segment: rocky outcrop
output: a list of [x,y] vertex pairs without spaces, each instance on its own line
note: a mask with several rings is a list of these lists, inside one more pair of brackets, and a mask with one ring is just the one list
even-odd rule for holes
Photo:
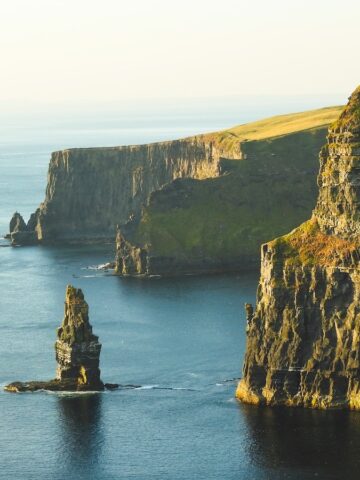
[[[116,253],[115,272],[125,276],[144,275],[148,274],[148,258],[146,249],[129,242],[124,235],[124,231],[117,227],[116,240]],[[124,226],[124,230],[132,226],[130,221],[130,225]]]
[[17,212],[15,212],[10,222],[9,229],[11,233],[15,233],[19,231],[25,231],[27,228],[26,224],[22,216]]
[[26,224],[22,216],[16,211],[10,221],[9,228],[9,234],[5,237],[9,239],[13,245],[31,245],[37,243],[36,235],[30,219],[29,226]]
[[290,233],[262,246],[261,275],[255,312],[247,307],[247,345],[242,378],[235,393],[239,400],[254,404],[297,406],[320,408],[341,408],[360,409],[360,242],[359,238],[360,220],[360,93],[360,86],[353,94],[338,121],[329,128],[328,142],[320,154],[319,192],[317,204],[311,219]]
[[[101,346],[96,335],[93,334],[88,315],[88,305],[84,299],[82,291],[69,285],[66,290],[65,307],[65,315],[61,326],[57,332],[57,340],[55,344],[55,348],[57,365],[56,379],[49,381],[15,382],[5,387],[5,390],[12,392],[17,392],[41,390],[66,391],[100,391],[104,389],[104,385],[100,378],[100,372],[99,365]],[[114,388],[111,384],[109,388]]]
[[35,232],[37,240],[43,243],[58,242],[114,241],[116,225],[124,223],[134,216],[138,215],[142,206],[147,200],[151,192],[176,178],[183,177],[203,178],[217,176],[219,172],[219,160],[221,156],[221,148],[216,148],[212,143],[193,138],[191,139],[145,145],[104,148],[84,148],[59,151],[52,154],[49,167],[45,200],[29,221],[27,228]]

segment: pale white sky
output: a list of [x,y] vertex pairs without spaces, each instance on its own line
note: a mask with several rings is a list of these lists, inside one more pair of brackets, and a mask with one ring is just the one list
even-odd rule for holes
[[119,101],[131,98],[164,98],[256,94],[319,94],[338,93],[348,95],[360,81],[360,2],[355,0],[95,0],[0,0],[0,102],[25,102],[30,103]]

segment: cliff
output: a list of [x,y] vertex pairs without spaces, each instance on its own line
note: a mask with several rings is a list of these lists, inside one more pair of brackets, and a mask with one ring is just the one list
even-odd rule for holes
[[[91,148],[71,149],[52,153],[50,161],[45,199],[27,225],[27,230],[35,230],[38,241],[45,243],[62,241],[69,242],[100,241],[109,240],[114,241],[116,224],[126,222],[131,215],[137,215],[151,192],[178,177],[185,177],[203,178],[218,175],[220,151],[210,142],[199,141],[195,138],[147,145],[106,148]],[[14,243],[19,239],[13,237]]]
[[178,179],[150,194],[149,200],[140,217],[120,227],[117,237],[116,271],[123,275],[172,275],[246,270],[258,266],[260,245],[271,238],[284,233],[309,217],[315,204],[317,195],[316,176],[319,150],[325,141],[329,121],[334,121],[342,109],[332,108],[297,114],[281,116],[246,125],[220,133],[205,136],[206,140],[222,145],[224,151],[238,143],[240,150],[239,159],[221,158],[219,164],[221,174],[217,177],[200,180],[186,178]]
[[311,219],[287,235],[276,239],[262,246],[261,273],[256,309],[247,308],[247,345],[242,378],[235,394],[240,401],[256,404],[297,406],[320,408],[360,408],[360,351],[359,347],[360,331],[360,243],[358,234],[360,225],[360,86],[350,98],[348,104],[336,122],[330,127],[327,144],[320,152],[320,172],[318,178],[318,200]]
[[64,391],[100,391],[104,389],[104,385],[100,378],[99,362],[100,358],[101,345],[98,340],[98,337],[93,334],[88,315],[88,305],[85,300],[82,291],[69,285],[66,290],[65,305],[65,315],[61,326],[57,332],[57,340],[55,344],[57,366],[56,379],[49,381],[15,382],[6,386],[4,389],[10,392],[20,392],[41,390]]
[[[315,151],[319,141],[323,142],[326,126],[335,119],[339,112],[339,108],[335,107],[297,114],[286,115],[232,128],[224,131],[167,142],[146,145],[105,148],[88,148],[70,149],[52,153],[50,161],[45,199],[21,231],[10,232],[13,244],[25,244],[29,243],[114,241],[116,225],[123,225],[130,219],[139,217],[143,206],[147,204],[152,193],[179,178],[190,178],[201,180],[223,176],[236,167],[240,160],[251,160],[251,153],[246,153],[246,143],[256,144],[258,140],[316,129],[319,133],[316,146],[310,147]],[[286,155],[290,162],[298,149],[296,142],[288,150]],[[314,173],[311,180],[305,186],[307,192],[314,181]],[[272,163],[272,157],[269,149],[267,163]],[[254,165],[253,175],[261,174]],[[309,138],[310,146],[314,142],[312,134]],[[282,174],[286,177],[288,168],[284,168]],[[272,232],[268,232],[265,238],[271,238]],[[312,170],[316,166],[314,154]],[[267,170],[266,164],[259,169]],[[306,134],[302,141],[307,142]],[[305,217],[303,212],[299,218]],[[309,211],[309,205],[304,210]],[[266,141],[263,146],[266,150]]]

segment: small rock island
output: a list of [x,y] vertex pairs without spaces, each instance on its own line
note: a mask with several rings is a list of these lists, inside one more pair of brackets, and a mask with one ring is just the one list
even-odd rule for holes
[[89,322],[89,308],[81,289],[77,289],[69,284],[66,289],[65,308],[65,314],[62,324],[57,331],[57,339],[55,344],[56,360],[58,365],[55,379],[48,381],[15,382],[6,386],[5,390],[9,392],[22,392],[42,390],[59,391],[102,391],[105,387],[116,388],[115,384],[104,385],[100,377],[99,363],[101,348],[98,338],[92,331],[92,327]]
[[247,343],[243,374],[236,393],[237,398],[246,403],[276,406],[281,405],[327,409],[328,408],[360,409],[360,86],[350,98],[347,105],[337,121],[329,129],[327,145],[320,151],[320,172],[318,178],[319,193],[316,207],[310,220],[291,232],[262,246],[262,262],[256,309],[247,304]]

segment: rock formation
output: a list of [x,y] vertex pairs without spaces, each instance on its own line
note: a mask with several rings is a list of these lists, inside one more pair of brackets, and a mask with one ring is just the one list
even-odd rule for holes
[[26,224],[22,216],[16,211],[10,221],[9,228],[9,234],[5,237],[10,239],[13,245],[19,245],[17,244],[26,245],[31,245],[37,243],[37,239],[33,228],[32,227],[31,222],[31,218],[29,222],[29,228]]
[[255,312],[247,307],[248,316],[247,343],[243,374],[236,393],[237,398],[247,403],[311,407],[316,408],[360,408],[360,202],[360,87],[355,90],[340,117],[329,129],[327,145],[320,152],[320,172],[318,178],[319,193],[317,203],[311,219],[287,235],[276,239],[262,246],[261,275]]
[[10,232],[14,232],[15,233],[19,231],[25,231],[27,228],[26,224],[22,216],[17,212],[15,212],[10,222],[9,229],[10,227]]
[[[39,389],[58,391],[100,391],[104,389],[104,385],[100,378],[99,362],[101,347],[97,336],[92,333],[92,327],[89,322],[88,309],[88,305],[84,299],[82,291],[69,285],[66,290],[65,307],[65,315],[61,326],[57,332],[57,340],[55,344],[56,360],[58,365],[55,379],[50,381],[15,382],[5,387],[5,390],[12,392],[34,391]],[[109,388],[114,388],[114,385],[109,385]]]
[[66,291],[65,310],[65,315],[62,324],[57,333],[58,338],[55,344],[56,358],[58,365],[56,378],[60,380],[71,378],[76,379],[80,388],[102,389],[103,385],[100,379],[99,363],[101,347],[97,337],[92,332],[92,327],[89,322],[88,307],[81,289],[76,289],[72,286],[68,286]]

